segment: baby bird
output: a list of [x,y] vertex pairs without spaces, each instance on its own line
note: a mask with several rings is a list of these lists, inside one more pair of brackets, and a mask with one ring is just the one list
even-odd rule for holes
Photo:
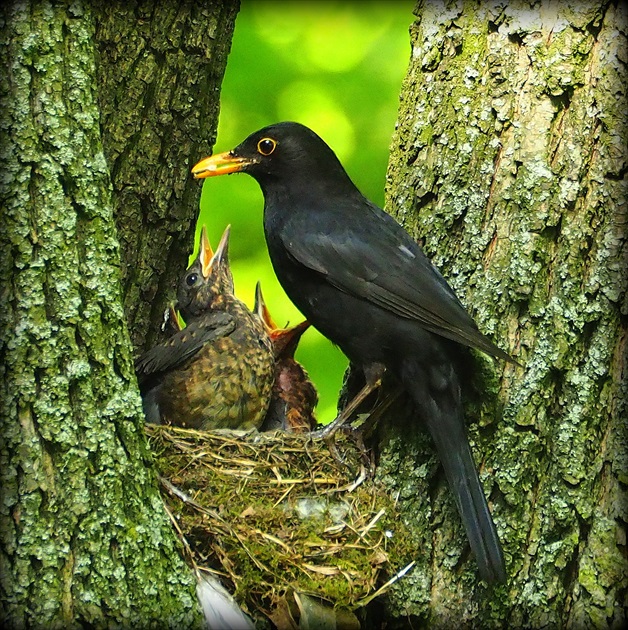
[[167,424],[205,430],[222,428],[247,430],[260,427],[269,406],[274,378],[274,356],[272,343],[262,323],[234,294],[234,284],[228,261],[229,226],[225,231],[215,252],[211,248],[204,226],[201,233],[199,255],[179,281],[177,296],[179,310],[187,326],[179,330],[178,320],[171,314],[169,326],[174,332],[170,338],[147,351],[136,360],[135,366],[147,421],[156,424]]
[[256,294],[254,310],[262,322],[272,342],[275,359],[275,371],[274,382],[270,405],[261,430],[265,431],[277,429],[295,433],[303,433],[311,431],[317,424],[314,414],[314,408],[318,401],[318,396],[315,388],[303,366],[294,359],[294,354],[301,336],[309,326],[309,322],[305,321],[295,326],[287,328],[279,328],[273,320],[264,301],[259,281],[256,286]]

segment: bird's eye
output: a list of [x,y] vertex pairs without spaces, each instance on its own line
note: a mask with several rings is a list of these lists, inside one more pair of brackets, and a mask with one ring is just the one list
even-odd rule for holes
[[259,153],[265,156],[272,154],[275,149],[277,144],[276,141],[270,138],[264,138],[259,141],[257,145],[257,149]]
[[186,278],[186,284],[189,286],[193,286],[196,282],[198,279],[198,274],[194,272],[189,274]]

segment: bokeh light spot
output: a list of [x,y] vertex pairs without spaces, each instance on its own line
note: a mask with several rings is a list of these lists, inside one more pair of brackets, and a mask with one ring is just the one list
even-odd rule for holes
[[355,146],[355,136],[353,126],[344,111],[338,106],[337,102],[323,84],[306,81],[293,81],[280,94],[277,100],[278,120],[293,120],[301,123],[313,129],[331,145],[341,161],[351,159]]

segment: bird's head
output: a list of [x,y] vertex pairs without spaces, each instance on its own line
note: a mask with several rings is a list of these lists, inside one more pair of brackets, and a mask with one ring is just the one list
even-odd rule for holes
[[270,181],[300,182],[304,179],[313,184],[317,179],[321,181],[350,181],[344,169],[332,149],[313,131],[300,123],[292,122],[281,122],[264,128],[253,133],[231,151],[216,154],[202,160],[193,167],[192,173],[198,179],[239,172],[245,172],[256,178],[262,186]]
[[179,309],[185,319],[211,309],[221,308],[225,297],[234,293],[234,285],[228,259],[228,245],[231,226],[227,226],[215,251],[211,247],[205,226],[203,226],[201,231],[198,255],[179,281],[177,295]]
[[259,318],[272,342],[274,354],[276,359],[285,358],[293,358],[301,336],[310,325],[308,321],[306,320],[295,326],[283,328],[279,328],[272,318],[263,297],[259,281],[256,286],[254,312]]

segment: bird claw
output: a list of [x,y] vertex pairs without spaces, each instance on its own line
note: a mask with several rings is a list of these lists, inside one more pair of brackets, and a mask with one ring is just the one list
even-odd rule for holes
[[337,464],[343,467],[348,467],[346,460],[341,456],[335,441],[335,432],[321,439],[325,440],[324,441],[332,457]]

